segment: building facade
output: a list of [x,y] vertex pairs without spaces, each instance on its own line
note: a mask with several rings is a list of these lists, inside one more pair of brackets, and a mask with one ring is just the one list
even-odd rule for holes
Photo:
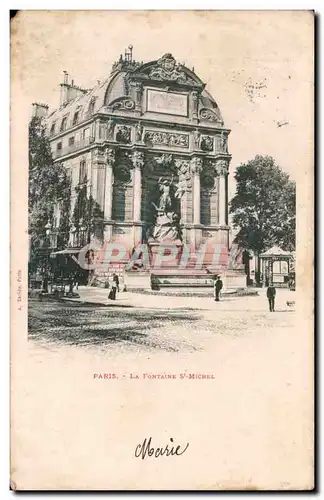
[[[45,115],[54,161],[62,163],[71,175],[71,207],[73,212],[81,186],[97,204],[101,211],[101,219],[89,238],[97,243],[118,242],[130,251],[139,243],[163,244],[163,234],[180,245],[189,245],[194,252],[209,239],[228,248],[229,242],[228,209],[228,173],[231,156],[228,150],[228,138],[230,130],[225,127],[219,107],[201,79],[191,70],[176,61],[171,54],[165,54],[160,59],[144,63],[133,60],[131,46],[113,66],[110,76],[90,90],[77,87],[66,72],[61,86],[60,107],[49,115],[46,105],[35,104],[35,114]],[[71,230],[69,247],[80,247],[87,242],[86,229],[80,226]],[[177,228],[165,222],[167,217],[172,219]],[[109,273],[109,266],[100,273]],[[59,212],[56,219],[59,225]]]

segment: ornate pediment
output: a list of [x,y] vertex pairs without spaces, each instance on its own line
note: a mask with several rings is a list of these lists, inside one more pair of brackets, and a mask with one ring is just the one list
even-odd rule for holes
[[188,83],[188,77],[182,69],[180,63],[179,65],[171,54],[166,54],[160,58],[152,69],[150,69],[149,76],[152,79],[163,80],[176,81],[180,83]]
[[108,107],[112,108],[114,110],[120,110],[127,111],[134,110],[135,108],[135,102],[128,96],[123,96],[113,100],[110,104],[109,102]]
[[138,78],[153,81],[182,84],[195,87],[204,87],[204,83],[184,66],[176,62],[175,58],[171,54],[167,53],[162,56],[159,60],[151,63],[145,64],[132,73],[131,78]]
[[222,120],[219,116],[215,111],[207,108],[202,108],[201,110],[200,108],[199,117],[201,121],[217,122],[222,123],[224,122]]

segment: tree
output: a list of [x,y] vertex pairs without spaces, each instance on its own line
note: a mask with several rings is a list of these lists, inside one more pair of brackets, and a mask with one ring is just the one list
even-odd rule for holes
[[295,182],[291,181],[288,175],[281,170],[272,157],[258,155],[247,163],[239,165],[235,174],[236,185],[236,193],[230,204],[230,211],[234,228],[238,230],[234,241],[246,250],[251,250],[258,255],[274,245],[278,245],[285,250],[293,251],[295,247],[296,203],[296,189]]
[[94,200],[92,196],[87,193],[87,184],[81,184],[75,188],[76,194],[77,194],[75,206],[73,212],[72,218],[73,224],[78,233],[81,229],[82,226],[88,235],[87,239],[89,240],[91,234],[94,234],[99,224],[103,224],[104,214],[98,203]]
[[46,135],[46,130],[45,125],[42,119],[38,117],[33,117],[30,122],[29,127],[29,197],[28,201],[29,219],[30,253],[29,271],[32,272],[40,271],[45,282],[49,272],[49,254],[51,245],[47,235],[46,237],[46,226],[49,221],[52,226],[54,209],[55,205],[59,202],[61,215],[59,228],[57,228],[57,244],[58,248],[63,248],[68,243],[70,223],[70,197],[71,191],[70,184],[70,180],[66,170],[61,164],[54,164],[49,141]]

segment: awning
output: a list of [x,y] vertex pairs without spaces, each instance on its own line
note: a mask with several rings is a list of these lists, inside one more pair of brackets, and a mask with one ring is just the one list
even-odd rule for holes
[[293,256],[291,252],[285,251],[280,248],[276,246],[274,246],[269,250],[265,252],[260,255],[261,258],[293,258]]
[[53,257],[57,255],[70,255],[77,254],[79,253],[81,249],[79,248],[66,248],[66,249],[51,253],[50,256]]

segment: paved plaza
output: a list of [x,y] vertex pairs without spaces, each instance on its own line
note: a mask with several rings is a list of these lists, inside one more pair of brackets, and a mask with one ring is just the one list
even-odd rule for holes
[[39,302],[35,299],[30,301],[29,310],[29,330],[30,338],[42,344],[53,343],[68,345],[108,348],[117,353],[120,349],[130,351],[208,351],[224,339],[243,339],[262,336],[267,332],[275,332],[281,329],[289,331],[294,329],[294,293],[287,290],[279,290],[277,294],[276,309],[275,313],[269,313],[265,290],[260,290],[258,296],[233,297],[223,296],[220,302],[215,302],[212,295],[203,297],[163,296],[126,292],[118,293],[116,301],[108,300],[108,290],[88,287],[79,287],[80,299],[57,302]]

